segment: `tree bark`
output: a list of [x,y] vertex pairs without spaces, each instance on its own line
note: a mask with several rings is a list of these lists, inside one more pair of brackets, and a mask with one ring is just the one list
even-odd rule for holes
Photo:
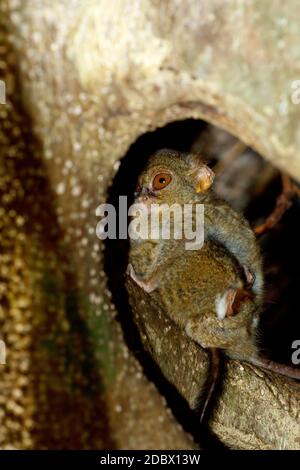
[[[11,367],[1,379],[1,400],[8,405],[1,432],[1,447],[60,447],[177,448],[195,448],[193,441],[178,425],[155,388],[143,374],[141,367],[126,346],[107,285],[103,264],[103,245],[95,240],[95,208],[104,201],[120,160],[138,136],[176,120],[190,118],[203,119],[227,130],[254,148],[276,166],[300,181],[299,128],[300,106],[292,103],[292,83],[299,75],[299,42],[298,1],[266,3],[212,0],[164,1],[151,0],[114,2],[107,0],[75,1],[65,0],[2,0],[0,6],[1,32],[1,63],[7,87],[7,104],[1,115],[1,151],[9,164],[1,169],[6,175],[11,174],[16,190],[9,202],[4,183],[3,206],[7,214],[7,230],[11,260],[19,253],[16,271],[30,283],[4,272],[5,289],[12,294],[4,305],[5,334],[9,335]],[[210,425],[223,442],[237,448],[299,448],[299,386],[247,365],[229,360],[223,392]],[[159,324],[148,322],[147,327],[151,345],[161,343],[161,350],[151,348],[165,374],[191,404],[206,372],[207,355],[170,326],[174,340],[159,337]],[[10,210],[27,214],[28,223],[22,237],[14,235],[15,223]],[[67,426],[58,426],[69,398],[73,396],[66,418]],[[167,357],[171,349],[175,355],[186,373],[178,373],[175,362]],[[31,331],[21,343],[15,339],[21,332]],[[84,414],[84,429],[79,425],[78,410]],[[177,343],[185,348],[186,354],[180,359]],[[69,358],[68,375],[64,372],[66,352]],[[76,441],[67,440],[76,426]],[[91,398],[88,392],[95,384],[99,385]],[[104,426],[93,427],[99,416]],[[108,443],[102,435],[106,432],[112,437]],[[49,244],[49,228],[55,232]],[[49,434],[56,437],[55,442],[49,441]],[[23,325],[15,332],[15,324]]]

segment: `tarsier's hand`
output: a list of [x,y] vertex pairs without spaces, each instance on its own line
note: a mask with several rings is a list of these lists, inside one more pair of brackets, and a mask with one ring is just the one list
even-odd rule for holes
[[145,281],[142,277],[137,274],[136,273],[132,265],[132,264],[129,263],[127,267],[126,273],[130,276],[135,283],[146,292],[149,293],[153,291],[157,286],[157,283],[154,279],[153,281],[149,280]]

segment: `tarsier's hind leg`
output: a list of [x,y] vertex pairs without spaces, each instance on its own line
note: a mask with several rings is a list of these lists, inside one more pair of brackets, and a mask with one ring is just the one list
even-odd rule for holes
[[[221,381],[222,371],[221,372],[222,364],[222,353],[220,349],[216,347],[209,347],[210,359],[210,363],[206,382],[197,399],[196,410],[202,425],[206,425],[217,394],[217,390]],[[234,304],[236,293],[236,289],[230,288],[216,298],[215,306],[216,310],[216,316],[219,318],[224,318],[228,315],[233,315]],[[195,341],[195,337],[198,336],[193,327],[195,326],[190,323],[187,327],[187,332]],[[208,340],[204,332],[204,342]],[[204,345],[202,340],[202,345],[207,348],[207,345]],[[201,341],[199,336],[197,343]]]
[[248,291],[244,289],[241,285],[232,286],[215,296],[214,310],[209,309],[209,311],[205,310],[187,320],[185,330],[187,335],[204,348],[217,348],[226,349],[235,344],[240,342],[240,336],[241,328],[245,329],[245,319],[241,317],[240,321],[236,322],[238,312],[242,303],[251,297]]
[[199,416],[201,424],[207,424],[210,413],[218,393],[218,389],[221,382],[222,374],[222,361],[223,355],[220,348],[225,348],[227,343],[232,344],[238,336],[236,329],[222,327],[224,320],[232,318],[237,314],[242,302],[251,297],[248,291],[240,284],[229,287],[215,297],[215,310],[213,314],[192,318],[187,322],[186,329],[187,334],[203,347],[209,350],[210,356],[210,365],[205,385],[199,394],[197,402],[196,411]]
[[[258,355],[254,339],[250,335],[243,338],[249,342],[247,348],[250,353],[243,356],[244,351],[238,347],[237,342],[241,342],[242,338],[242,330],[231,324],[240,313],[240,307],[244,301],[251,301],[252,296],[247,290],[240,286],[238,287],[230,287],[216,297],[215,308],[215,316],[209,316],[200,320],[194,317],[187,323],[186,330],[187,334],[203,347],[209,349],[211,360],[210,366],[204,391],[199,394],[197,409],[201,423],[207,423],[213,405],[214,405],[222,373],[221,368],[222,353],[220,348],[224,349],[232,358],[245,361],[263,369],[291,378],[300,380],[300,369],[275,362]],[[218,327],[220,323],[224,324],[223,328]],[[227,350],[226,341],[230,346]],[[239,349],[239,353],[234,354]],[[233,354],[229,354],[232,350]]]

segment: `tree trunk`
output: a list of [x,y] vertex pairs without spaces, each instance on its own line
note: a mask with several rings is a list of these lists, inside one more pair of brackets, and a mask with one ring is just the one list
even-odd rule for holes
[[[3,217],[3,246],[6,252],[1,268],[3,304],[0,319],[7,348],[7,365],[2,366],[0,401],[2,406],[0,441],[2,448],[159,448],[163,449],[192,448],[197,446],[169,411],[161,394],[145,375],[141,366],[127,346],[107,284],[103,263],[103,244],[95,238],[96,207],[106,200],[108,188],[125,153],[138,136],[176,120],[190,118],[203,119],[227,130],[255,149],[276,166],[300,181],[299,128],[300,106],[292,103],[292,82],[300,75],[298,0],[289,0],[288,5],[276,0],[272,4],[214,0],[189,0],[185,2],[146,0],[115,2],[108,0],[0,0],[0,78],[5,81],[7,92],[6,105],[0,105],[1,194]],[[211,421],[212,429],[224,443],[236,448],[249,449],[299,448],[299,385],[235,361],[228,361],[223,391]],[[145,307],[148,347],[165,375],[191,404],[206,372],[207,354],[190,342],[172,325],[164,338],[160,332],[168,320],[154,321]]]

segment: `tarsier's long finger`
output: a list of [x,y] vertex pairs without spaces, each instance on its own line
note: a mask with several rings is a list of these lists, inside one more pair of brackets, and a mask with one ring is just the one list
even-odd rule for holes
[[243,266],[243,268],[247,284],[247,287],[251,289],[255,281],[255,277],[254,273],[248,268],[249,267]]

